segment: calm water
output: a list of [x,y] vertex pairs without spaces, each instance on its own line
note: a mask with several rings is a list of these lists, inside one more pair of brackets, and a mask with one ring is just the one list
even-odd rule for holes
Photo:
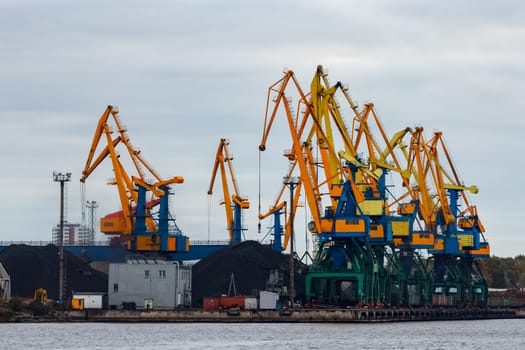
[[482,321],[448,321],[378,324],[162,324],[69,323],[63,324],[53,323],[31,324],[0,324],[0,350],[53,349],[84,350],[107,349],[134,349],[149,350],[178,349],[344,349],[445,349],[449,350],[468,349],[525,349],[525,320],[486,320]]

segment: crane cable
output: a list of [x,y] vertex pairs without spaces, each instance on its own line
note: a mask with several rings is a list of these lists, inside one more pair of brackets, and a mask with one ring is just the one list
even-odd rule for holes
[[258,215],[259,219],[258,224],[258,234],[262,233],[261,232],[261,221],[260,217],[261,213],[261,150],[259,150],[258,159]]
[[207,207],[208,221],[207,232],[208,244],[210,240],[210,236],[211,218],[211,195],[208,195],[208,209]]

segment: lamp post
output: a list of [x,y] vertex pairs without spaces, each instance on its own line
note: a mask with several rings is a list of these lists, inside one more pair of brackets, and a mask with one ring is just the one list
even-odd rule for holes
[[93,200],[94,201],[87,201],[85,206],[89,209],[90,213],[89,234],[88,238],[85,243],[88,244],[93,244],[95,240],[95,211],[97,207],[98,209],[98,204],[97,202]]
[[64,283],[64,246],[63,242],[64,226],[64,183],[70,181],[71,173],[65,173],[53,172],[53,180],[60,183],[60,219],[59,252],[59,301],[62,302],[63,301]]
[[291,308],[294,308],[295,298],[295,284],[294,249],[294,217],[295,213],[294,202],[294,190],[299,183],[299,177],[293,176],[285,176],[283,179],[283,183],[289,188],[290,192],[290,289],[289,294],[290,298]]

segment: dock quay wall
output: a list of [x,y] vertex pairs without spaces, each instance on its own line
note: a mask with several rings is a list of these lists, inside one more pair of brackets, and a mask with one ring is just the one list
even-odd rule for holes
[[258,310],[240,310],[236,309],[224,310],[109,310],[95,310],[65,311],[56,316],[58,320],[76,322],[86,321],[93,322],[214,322],[220,323],[259,322],[318,322],[349,323],[423,321],[448,320],[492,319],[503,318],[525,318],[525,310],[499,309],[444,309],[310,309]]

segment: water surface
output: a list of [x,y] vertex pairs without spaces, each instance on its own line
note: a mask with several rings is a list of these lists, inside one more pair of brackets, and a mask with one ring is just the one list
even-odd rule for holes
[[190,350],[215,349],[302,349],[430,349],[434,350],[483,349],[525,349],[525,320],[503,320],[447,321],[390,323],[376,324],[345,324],[313,323],[257,324],[191,323],[187,324],[171,323],[36,323],[0,324],[0,350],[62,349],[73,350],[132,349],[151,350],[178,349]]

